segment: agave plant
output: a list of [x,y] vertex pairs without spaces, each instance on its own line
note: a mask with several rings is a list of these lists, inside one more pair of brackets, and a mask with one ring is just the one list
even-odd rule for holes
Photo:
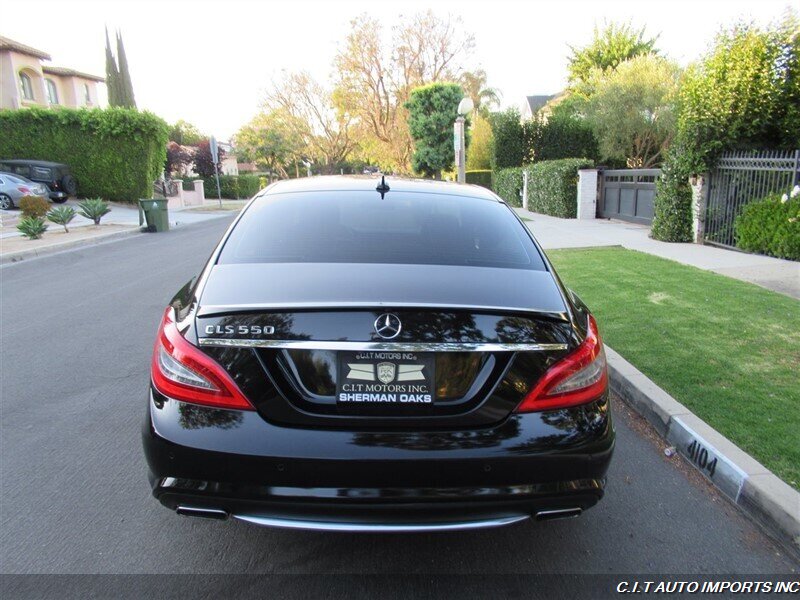
[[68,224],[73,220],[77,213],[73,207],[69,206],[53,207],[47,214],[47,219],[52,222],[63,226],[66,233],[69,233]]
[[106,202],[99,198],[94,199],[88,199],[84,200],[78,204],[80,214],[85,218],[93,220],[95,225],[99,225],[101,218],[111,210]]
[[22,234],[31,240],[40,239],[48,227],[43,218],[39,217],[23,216],[18,223],[17,228]]

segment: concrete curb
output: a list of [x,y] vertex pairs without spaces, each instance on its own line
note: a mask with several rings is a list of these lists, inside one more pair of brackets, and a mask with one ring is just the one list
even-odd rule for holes
[[119,231],[73,241],[57,244],[36,249],[24,250],[0,255],[0,265],[4,265],[16,263],[25,260],[55,254],[64,251],[75,249],[81,247],[86,247],[142,233],[141,228],[137,227],[132,229],[123,231]]
[[606,345],[611,390],[646,419],[671,446],[720,491],[773,536],[800,555],[800,493],[784,482],[773,473],[678,402],[613,350]]

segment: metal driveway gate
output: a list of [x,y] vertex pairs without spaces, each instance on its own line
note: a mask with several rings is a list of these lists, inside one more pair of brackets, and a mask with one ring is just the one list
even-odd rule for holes
[[800,150],[784,150],[750,151],[730,151],[722,154],[714,170],[710,173],[704,227],[704,242],[725,247],[735,247],[734,223],[736,218],[746,204],[759,200],[772,193],[788,193],[800,179]]
[[604,218],[613,218],[650,225],[654,215],[653,204],[655,193],[655,184],[661,173],[661,169],[625,169],[623,170],[605,170],[600,173],[600,200],[598,204],[598,216]]

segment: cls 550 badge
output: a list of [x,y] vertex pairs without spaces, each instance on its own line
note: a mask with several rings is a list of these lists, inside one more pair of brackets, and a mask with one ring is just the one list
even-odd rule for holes
[[207,325],[205,328],[205,335],[238,335],[242,336],[249,335],[273,335],[275,330],[273,326],[247,325]]

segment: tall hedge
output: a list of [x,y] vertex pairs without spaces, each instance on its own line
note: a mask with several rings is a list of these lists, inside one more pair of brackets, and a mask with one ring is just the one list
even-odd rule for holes
[[32,108],[23,110],[0,110],[0,159],[33,159],[53,161],[67,164],[78,181],[78,194],[82,197],[99,197],[113,201],[136,202],[139,198],[152,198],[152,185],[164,167],[168,137],[168,124],[151,113],[124,108],[92,109],[53,109]]
[[490,121],[493,137],[491,164],[493,170],[503,169],[522,166],[525,159],[525,145],[523,135],[523,127],[520,120],[520,112],[513,108],[502,112],[495,112],[490,115]]
[[689,67],[683,76],[676,104],[678,119],[676,135],[663,166],[665,173],[664,183],[657,188],[654,204],[655,214],[650,235],[662,241],[681,242],[690,240],[691,208],[687,178],[713,170],[721,153],[727,150],[752,148],[795,149],[800,143],[800,30],[796,14],[787,13],[781,21],[764,28],[754,24],[738,24],[718,35],[712,48],[699,62]]
[[593,161],[585,158],[565,159],[539,162],[520,168],[502,169],[494,173],[494,191],[510,205],[518,207],[522,205],[520,196],[523,185],[523,172],[528,172],[528,209],[534,212],[565,218],[575,218],[577,214],[577,190],[578,170],[593,167]]
[[466,183],[478,185],[492,190],[492,170],[467,170],[465,173],[465,179]]
[[598,143],[591,126],[587,121],[576,118],[558,117],[553,116],[545,122],[537,119],[534,126],[535,132],[530,141],[530,146],[526,152],[537,162],[570,158],[589,158],[596,161],[599,157]]
[[493,176],[493,185],[495,193],[497,194],[511,206],[521,207],[522,205],[520,194],[523,186],[522,167],[512,167],[494,171]]
[[584,158],[568,158],[564,159],[538,162],[526,167],[528,174],[528,209],[534,212],[565,218],[575,218],[577,214],[577,193],[578,169],[591,168],[593,164],[592,160]]
[[654,239],[671,242],[692,242],[692,192],[684,173],[676,166],[676,162],[671,158],[677,151],[673,148],[667,152],[667,158],[662,167],[662,175],[656,183],[656,192],[654,204],[654,217],[651,227],[651,235]]
[[[221,198],[226,199],[248,199],[255,195],[261,188],[260,176],[252,175],[220,175],[219,177]],[[216,180],[214,177],[204,178],[204,188],[206,199],[213,199],[217,198],[217,193]]]

